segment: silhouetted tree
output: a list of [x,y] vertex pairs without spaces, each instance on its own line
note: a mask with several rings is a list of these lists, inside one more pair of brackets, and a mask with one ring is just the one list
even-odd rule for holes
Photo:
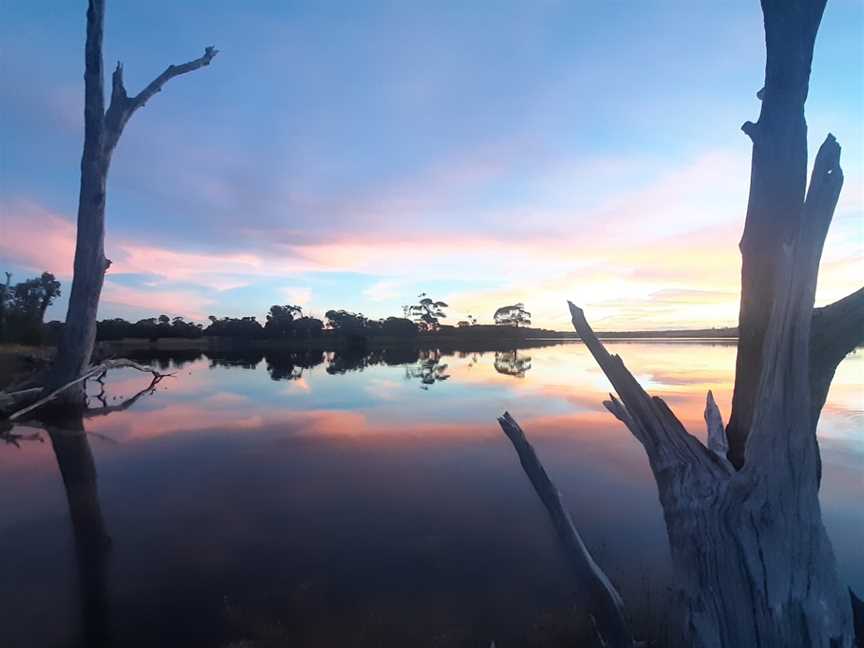
[[344,310],[328,310],[325,314],[329,327],[342,334],[353,335],[362,334],[366,331],[368,324],[367,318],[361,313],[354,313]]
[[5,283],[0,285],[0,340],[5,340],[6,330],[6,320],[8,312],[11,307],[11,280],[12,274],[8,272],[5,272]]
[[496,325],[500,325],[513,326],[518,328],[520,325],[525,326],[530,326],[531,322],[531,314],[525,308],[523,303],[516,303],[516,304],[504,306],[497,309],[494,314],[494,321]]
[[227,317],[219,319],[214,317],[211,320],[211,324],[203,331],[203,335],[207,336],[211,336],[235,338],[256,339],[260,338],[264,336],[264,329],[254,316],[246,316],[241,318],[235,318]]
[[409,319],[393,317],[388,317],[379,322],[380,331],[382,335],[397,337],[406,337],[404,338],[415,337],[418,333],[418,328],[416,324]]
[[403,308],[409,318],[410,316],[418,325],[423,331],[435,331],[439,329],[440,325],[440,320],[446,318],[446,314],[443,309],[448,308],[448,304],[442,301],[436,301],[428,297],[426,293],[420,293],[418,303]]
[[43,336],[43,321],[46,310],[61,294],[60,282],[51,273],[43,272],[41,276],[29,279],[11,286],[11,274],[6,272],[6,283],[0,287],[0,340],[34,344],[42,343]]
[[302,313],[302,307],[294,305],[274,305],[270,307],[269,312],[266,317],[265,330],[268,337],[275,338],[292,336],[295,320],[301,317]]

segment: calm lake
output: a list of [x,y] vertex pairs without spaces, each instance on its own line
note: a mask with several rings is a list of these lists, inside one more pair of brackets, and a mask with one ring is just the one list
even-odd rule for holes
[[[573,645],[586,632],[577,585],[568,576],[549,522],[496,418],[507,409],[519,420],[560,490],[591,551],[620,589],[638,630],[663,624],[670,571],[665,531],[655,488],[643,450],[626,429],[602,408],[609,384],[581,343],[570,343],[501,353],[421,354],[404,350],[372,354],[167,354],[155,360],[176,373],[124,410],[87,418],[64,427],[0,449],[0,646],[450,646]],[[860,350],[841,363],[820,422],[823,515],[846,582],[864,594],[864,356]],[[728,418],[735,358],[734,342],[609,342],[649,392],[664,397],[691,433],[704,439],[703,408],[708,388]],[[133,371],[108,377],[103,403],[114,406],[148,386],[149,377]],[[76,551],[75,536],[85,545],[103,529],[111,539],[110,552]],[[19,425],[22,436],[37,431]]]

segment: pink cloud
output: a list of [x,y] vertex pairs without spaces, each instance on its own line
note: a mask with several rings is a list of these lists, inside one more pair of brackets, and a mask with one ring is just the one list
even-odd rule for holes
[[62,278],[71,278],[74,258],[76,228],[73,222],[30,201],[15,200],[0,202],[0,257],[37,272],[49,271]]
[[201,321],[205,320],[215,302],[211,299],[191,291],[169,290],[144,290],[114,283],[108,278],[105,282],[102,294],[102,302],[117,305],[152,313],[168,313],[172,315],[181,315],[189,319]]
[[[429,234],[426,216],[449,206],[501,174],[500,164],[484,155],[429,170],[414,179],[336,207],[354,215],[333,235],[315,228],[302,232],[278,226],[244,233],[231,253],[161,247],[109,233],[106,250],[113,263],[110,273],[147,274],[156,279],[142,288],[112,288],[105,297],[127,306],[201,315],[219,298],[209,299],[196,291],[224,291],[266,280],[293,278],[312,272],[345,272],[369,274],[376,282],[360,294],[383,311],[387,305],[427,279],[483,281],[489,288],[482,291],[455,291],[446,296],[454,321],[469,313],[483,317],[505,302],[525,301],[538,325],[569,329],[564,299],[573,299],[595,312],[592,320],[608,328],[661,328],[733,324],[737,317],[740,259],[737,248],[745,211],[748,163],[737,152],[714,151],[650,176],[654,179],[638,187],[600,190],[593,205],[581,206],[579,195],[567,190],[576,170],[561,171],[544,190],[561,199],[555,206],[533,206],[529,200],[515,208],[482,209],[451,233],[445,226]],[[28,202],[18,201],[4,206],[6,230],[0,249],[10,260],[34,269],[51,269],[64,278],[69,276],[75,232],[71,221]],[[861,265],[860,247],[849,242],[850,219],[841,218],[827,244],[819,300],[839,297],[856,288]],[[310,302],[311,292],[301,284],[282,294],[293,303]],[[591,179],[592,168],[584,160],[574,168]],[[597,172],[601,182],[614,171],[607,163]],[[455,205],[454,219],[466,209]],[[21,241],[38,241],[40,245],[21,245]]]

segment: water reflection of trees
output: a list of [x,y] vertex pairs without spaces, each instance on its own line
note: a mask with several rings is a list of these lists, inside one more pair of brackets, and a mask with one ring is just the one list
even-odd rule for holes
[[223,353],[217,356],[208,356],[210,363],[210,368],[214,368],[218,367],[225,368],[233,368],[233,367],[252,370],[256,369],[264,358],[264,353],[260,351],[249,351],[245,352]]
[[519,351],[515,349],[511,351],[503,351],[495,352],[494,367],[497,372],[503,374],[523,378],[531,368],[532,356],[524,356],[519,354]]
[[[285,349],[239,349],[199,352],[164,350],[148,353],[140,352],[135,359],[140,362],[152,362],[164,370],[179,369],[189,362],[206,359],[211,368],[234,368],[257,370],[263,361],[272,380],[297,380],[303,377],[306,371],[322,364],[329,375],[342,375],[379,365],[404,367],[406,379],[419,381],[423,389],[450,378],[445,357],[452,356],[466,362],[469,368],[479,364],[485,354],[476,351],[429,349],[420,349],[411,345],[397,345],[371,348],[361,345],[346,345],[340,348],[328,350],[318,349],[289,350]],[[523,378],[532,367],[532,358],[516,349],[494,352],[494,368],[498,373]]]
[[406,366],[406,379],[418,379],[421,383],[421,389],[426,389],[437,382],[442,382],[450,378],[450,375],[446,373],[448,365],[442,362],[442,353],[438,350],[420,351],[420,356],[415,366]]
[[200,360],[204,355],[201,350],[163,349],[144,348],[132,350],[123,353],[123,356],[140,363],[156,365],[162,372],[181,369],[188,364]]
[[324,352],[320,350],[306,350],[296,352],[268,353],[265,357],[268,372],[272,380],[296,380],[302,377],[304,370],[312,368],[324,362]]

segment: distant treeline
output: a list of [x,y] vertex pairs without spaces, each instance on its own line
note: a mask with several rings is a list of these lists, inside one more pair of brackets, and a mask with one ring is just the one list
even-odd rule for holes
[[420,328],[416,323],[406,318],[389,317],[377,320],[368,319],[361,314],[332,310],[325,313],[326,320],[303,315],[300,306],[272,306],[263,325],[253,316],[235,318],[210,316],[210,323],[206,326],[186,321],[181,317],[170,318],[165,315],[131,322],[118,318],[103,320],[97,323],[97,340],[110,341],[128,338],[142,338],[156,341],[161,338],[181,338],[194,339],[204,337],[232,338],[249,340],[284,339],[307,340],[329,335],[348,336],[364,336],[413,337],[418,335]]
[[[153,341],[172,338],[191,339],[210,337],[241,341],[291,340],[300,341],[326,338],[354,343],[369,339],[392,340],[411,340],[419,337],[466,341],[479,349],[484,343],[499,347],[509,341],[539,339],[578,339],[577,334],[530,327],[531,315],[522,303],[499,307],[494,314],[495,325],[482,325],[471,315],[452,326],[442,323],[448,303],[434,300],[425,293],[420,293],[417,304],[403,306],[403,317],[369,318],[362,314],[340,309],[327,311],[322,319],[304,314],[302,307],[295,305],[272,305],[262,324],[255,316],[233,317],[210,316],[207,325],[164,314],[131,322],[121,318],[107,319],[97,322],[97,341],[143,339]],[[45,272],[38,276],[13,285],[9,272],[0,288],[0,342],[56,345],[63,324],[55,321],[43,324],[45,311],[60,295],[60,284],[51,273]],[[736,337],[736,328],[713,328],[697,330],[610,332],[597,334],[606,338],[707,338]]]

